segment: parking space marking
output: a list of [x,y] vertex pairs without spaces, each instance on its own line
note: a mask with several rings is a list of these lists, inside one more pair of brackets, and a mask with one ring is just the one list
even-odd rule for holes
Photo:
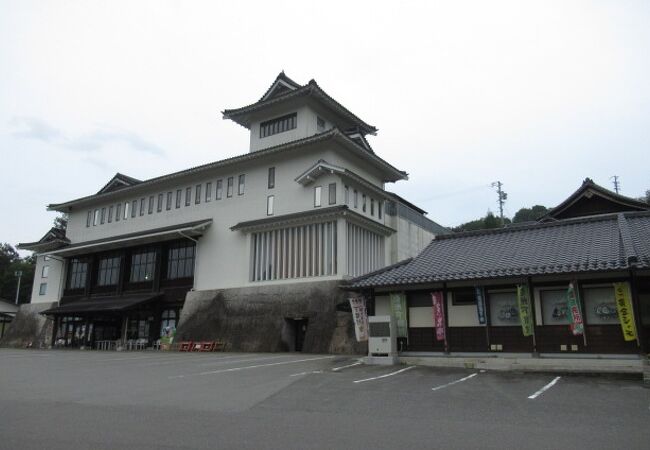
[[362,364],[362,361],[358,361],[354,363],[347,365],[334,368],[330,369],[334,372],[339,371],[344,369]]
[[386,374],[375,377],[368,378],[366,379],[352,381],[355,383],[361,383],[385,378],[399,374],[411,369],[412,369],[418,366],[408,366],[408,367]]
[[[144,367],[166,365],[177,364],[181,363],[186,364],[189,362],[201,361],[198,359],[184,359],[183,357],[179,357],[172,360],[168,360],[170,359],[150,363],[141,365]],[[212,365],[220,363],[225,360],[228,360],[234,358],[240,358],[244,355],[240,354],[235,355],[214,357],[210,363],[201,363],[195,365],[201,366]],[[254,359],[245,360],[227,361],[225,362],[232,363],[241,362],[253,360]]]
[[213,371],[201,372],[193,374],[169,376],[168,379],[184,378],[187,376],[201,376],[218,374],[223,373],[239,371],[243,370],[274,366],[291,364],[327,359],[331,359],[336,356],[326,356],[324,357],[319,357],[288,361],[264,364],[260,364],[251,366],[247,366],[215,370]]
[[533,394],[529,396],[528,395],[528,399],[534,399],[536,398],[556,384],[560,379],[562,377],[558,376],[555,378],[549,383],[537,391]]
[[309,371],[297,373],[289,375],[291,377],[301,376],[311,374],[319,374],[323,373],[323,370],[317,370],[313,371]]
[[478,375],[478,373],[474,373],[470,375],[462,378],[442,385],[432,388],[432,391],[436,391],[468,380]]

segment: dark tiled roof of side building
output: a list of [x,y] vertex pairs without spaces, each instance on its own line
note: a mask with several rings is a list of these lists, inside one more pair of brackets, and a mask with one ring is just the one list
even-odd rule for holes
[[348,288],[363,288],[420,284],[437,282],[554,274],[596,272],[626,270],[631,267],[650,268],[650,212],[630,212],[512,227],[495,230],[485,230],[437,236],[416,258],[404,264],[399,264],[389,270],[378,271],[350,280]]

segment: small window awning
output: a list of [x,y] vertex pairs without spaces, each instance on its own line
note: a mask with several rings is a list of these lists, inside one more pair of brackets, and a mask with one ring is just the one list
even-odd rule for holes
[[77,301],[43,311],[41,314],[46,315],[80,315],[94,313],[117,313],[127,311],[144,305],[161,297],[162,293],[149,293],[151,294],[128,295],[120,296],[100,297],[90,300]]
[[212,223],[212,219],[206,219],[198,221],[192,222],[127,234],[96,240],[74,243],[58,249],[47,252],[41,253],[41,255],[49,255],[72,256],[87,253],[109,250],[170,240],[184,237],[195,238],[200,237],[203,233]]

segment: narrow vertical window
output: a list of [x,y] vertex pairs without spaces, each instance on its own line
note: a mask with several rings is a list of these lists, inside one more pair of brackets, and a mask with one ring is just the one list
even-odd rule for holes
[[131,215],[132,218],[135,218],[137,213],[137,200],[133,200],[132,202]]
[[113,205],[110,205],[108,209],[108,213],[107,222],[110,223],[112,222],[113,212]]
[[238,178],[238,195],[242,195],[244,194],[245,186],[245,174],[241,174]]
[[318,186],[314,188],[314,207],[320,207],[321,205],[321,195],[322,187],[320,186]]
[[270,167],[268,170],[268,189],[273,189],[275,186],[275,167]]
[[39,295],[46,295],[47,287],[47,283],[40,283],[39,290]]
[[349,187],[346,185],[344,188],[344,200],[346,205],[349,205]]
[[173,194],[170,190],[168,193],[167,191],[166,204],[166,210],[171,210],[172,206],[173,196]]
[[179,189],[176,192],[176,202],[175,206],[177,209],[181,207],[182,191],[183,190]]
[[378,218],[381,219],[382,219],[382,212],[383,202],[379,201],[378,202]]
[[336,204],[336,183],[333,183],[329,184],[329,191],[328,195],[329,199],[328,201],[329,205],[333,205]]
[[355,209],[358,208],[358,191],[355,189],[353,193],[353,206]]
[[90,226],[92,222],[92,210],[89,210],[87,216],[87,220],[86,227],[90,227]]
[[99,224],[99,213],[100,215],[99,209],[95,209],[94,213],[93,222],[93,226],[95,226]]
[[140,201],[140,216],[143,216],[145,213],[145,204],[146,200],[145,198],[141,198]]
[[148,205],[148,214],[152,214],[154,210],[154,204],[155,198],[154,196],[150,196],[149,198]]
[[201,190],[202,186],[201,184],[197,184],[195,188],[195,204],[200,204],[201,200]]
[[366,195],[364,194],[362,194],[362,210],[365,214],[366,210]]
[[126,220],[128,219],[129,211],[129,207],[130,203],[128,201],[124,203],[124,206],[123,219]]
[[221,200],[222,198],[223,184],[223,180],[219,179],[216,183],[216,194],[215,199],[217,200]]
[[163,208],[163,201],[164,195],[163,193],[159,193],[158,195],[157,202],[157,212],[161,212]]
[[210,202],[212,199],[212,182],[208,182],[206,183],[205,198],[205,202]]
[[371,197],[370,202],[370,212],[371,216],[374,216],[375,204],[374,198],[373,200]]
[[106,208],[101,208],[101,216],[100,223],[103,224],[105,223],[106,213]]
[[227,180],[227,197],[232,197],[233,193],[233,185],[234,181],[233,177],[229,177]]
[[41,277],[44,278],[48,278],[49,274],[49,265],[44,265],[42,268],[42,273]]
[[274,214],[274,197],[275,196],[271,195],[267,197],[267,215],[269,215],[269,216]]
[[123,204],[119,203],[115,205],[116,210],[115,213],[115,221],[120,221],[121,219],[121,209],[122,205]]
[[192,187],[188,187],[187,189],[186,187],[185,198],[185,206],[190,206],[191,202]]

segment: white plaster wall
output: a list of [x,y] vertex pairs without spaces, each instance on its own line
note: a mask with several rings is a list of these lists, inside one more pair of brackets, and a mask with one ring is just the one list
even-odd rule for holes
[[452,293],[449,291],[447,298],[447,305],[448,323],[449,327],[467,327],[484,326],[479,323],[476,304],[470,305],[452,305]]
[[410,307],[409,310],[409,322],[408,326],[412,328],[431,328],[434,326],[433,319],[433,307]]
[[[59,300],[62,292],[64,281],[64,262],[58,258],[41,256],[37,256],[34,278],[32,288],[31,303],[51,303]],[[41,283],[47,283],[47,286],[45,295],[40,295],[40,287]],[[49,266],[48,277],[43,277],[42,275],[44,266]],[[29,289],[29,286],[24,286],[23,289]]]
[[390,300],[390,296],[375,296],[375,315],[379,316],[386,315],[391,315]]

